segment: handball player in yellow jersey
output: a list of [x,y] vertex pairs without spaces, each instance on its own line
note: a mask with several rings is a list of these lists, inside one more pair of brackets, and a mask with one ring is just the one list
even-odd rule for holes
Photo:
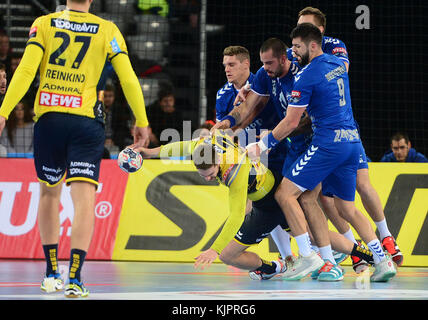
[[134,133],[134,146],[148,146],[148,124],[142,91],[127,54],[127,49],[123,36],[115,24],[89,13],[92,0],[67,0],[66,10],[42,16],[36,19],[30,29],[28,42],[22,59],[12,79],[0,110],[0,135],[5,126],[5,122],[13,108],[25,94],[38,71],[40,72],[40,83],[34,104],[35,119],[34,140],[34,159],[37,176],[40,182],[40,198],[38,210],[38,222],[41,240],[46,258],[46,274],[41,286],[44,291],[62,290],[64,284],[58,271],[57,255],[60,229],[59,210],[61,190],[63,179],[69,185],[74,207],[74,215],[72,227],[69,279],[64,291],[65,297],[85,297],[89,294],[80,277],[82,266],[92,238],[94,223],[94,205],[101,160],[104,148],[104,114],[102,102],[98,100],[97,86],[100,82],[102,72],[106,62],[110,62],[118,76],[126,98],[136,118],[136,127]]

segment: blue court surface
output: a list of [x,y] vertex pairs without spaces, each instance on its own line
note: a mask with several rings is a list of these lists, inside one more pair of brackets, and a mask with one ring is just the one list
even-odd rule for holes
[[[308,277],[299,281],[285,281],[279,276],[263,281],[255,281],[250,279],[245,271],[222,264],[213,264],[210,268],[196,271],[190,263],[129,262],[115,261],[85,261],[81,278],[90,292],[89,297],[78,300],[172,300],[192,301],[199,300],[355,300],[428,300],[428,268],[417,268],[405,267],[399,268],[396,277],[386,283],[370,283],[368,272],[356,275],[350,266],[345,266],[346,273],[343,282],[319,282]],[[0,260],[0,300],[66,300],[62,292],[47,294],[39,290],[46,262],[39,260]],[[60,261],[60,269],[65,270],[68,266],[68,261]]]

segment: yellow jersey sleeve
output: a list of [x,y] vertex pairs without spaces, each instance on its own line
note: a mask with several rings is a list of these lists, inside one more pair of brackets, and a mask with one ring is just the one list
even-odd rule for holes
[[123,36],[117,26],[113,23],[112,22],[110,26],[111,30],[111,34],[106,38],[107,44],[106,42],[107,50],[107,57],[110,61],[116,56],[121,53],[124,54],[128,54],[128,52],[125,40],[124,40]]
[[163,144],[160,148],[159,154],[159,158],[166,158],[184,156],[190,156],[198,143],[198,141],[196,140],[192,140],[188,141],[182,141],[174,142],[164,145]]
[[18,103],[24,96],[31,84],[34,78],[43,55],[43,52],[41,48],[37,46],[27,46],[20,63],[14,74],[5,96],[4,100],[0,109],[0,115],[7,119],[11,112]]
[[227,245],[234,237],[237,232],[244,221],[247,198],[248,178],[251,166],[250,162],[247,160],[245,163],[241,165],[235,177],[229,186],[229,215],[219,235],[211,247],[215,251],[220,254]]
[[[46,112],[58,112],[67,113],[94,118],[100,116],[97,106],[97,87],[101,82],[102,72],[106,63],[111,61],[120,79],[125,94],[137,120],[137,126],[143,127],[148,125],[143,96],[141,88],[127,56],[127,48],[124,38],[115,24],[89,13],[70,10],[65,10],[37,18],[31,26],[26,50],[32,47],[39,47],[43,53],[39,66],[40,76],[40,83],[34,103],[35,121]],[[17,78],[23,77],[18,73]]]
[[148,122],[144,100],[144,99],[141,87],[137,77],[132,67],[128,56],[126,55],[117,53],[116,55],[112,57],[111,63],[118,76],[121,85],[126,99],[132,110],[136,120],[136,127],[148,127]]

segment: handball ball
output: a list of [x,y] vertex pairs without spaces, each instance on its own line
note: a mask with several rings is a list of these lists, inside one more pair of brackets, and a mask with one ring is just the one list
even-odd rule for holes
[[134,150],[128,147],[127,147],[119,153],[117,161],[118,161],[118,166],[124,171],[128,173],[132,173],[135,172],[141,168],[143,161],[143,159],[140,153],[135,152]]

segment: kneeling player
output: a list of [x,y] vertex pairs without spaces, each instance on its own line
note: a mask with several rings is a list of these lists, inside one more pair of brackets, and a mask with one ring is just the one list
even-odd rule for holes
[[[196,258],[195,267],[208,267],[217,257],[226,264],[250,271],[250,278],[255,279],[270,279],[275,275],[286,271],[287,266],[291,266],[293,262],[293,257],[286,257],[285,262],[279,261],[266,261],[262,259],[255,253],[246,251],[248,247],[261,241],[278,225],[287,230],[288,225],[282,212],[274,197],[275,192],[282,179],[281,173],[272,172],[259,162],[251,161],[244,150],[234,143],[233,137],[221,131],[217,131],[214,135],[189,141],[182,141],[168,144],[154,149],[136,148],[136,152],[141,152],[145,158],[153,157],[168,158],[172,156],[191,156],[199,174],[207,181],[212,181],[216,180],[229,188],[229,215],[219,235],[210,248],[202,253]],[[333,249],[347,254],[358,255],[369,261],[373,260],[371,253],[363,250],[341,235],[330,231],[330,237]],[[253,201],[253,208],[249,214],[245,216],[246,201],[247,197]]]

